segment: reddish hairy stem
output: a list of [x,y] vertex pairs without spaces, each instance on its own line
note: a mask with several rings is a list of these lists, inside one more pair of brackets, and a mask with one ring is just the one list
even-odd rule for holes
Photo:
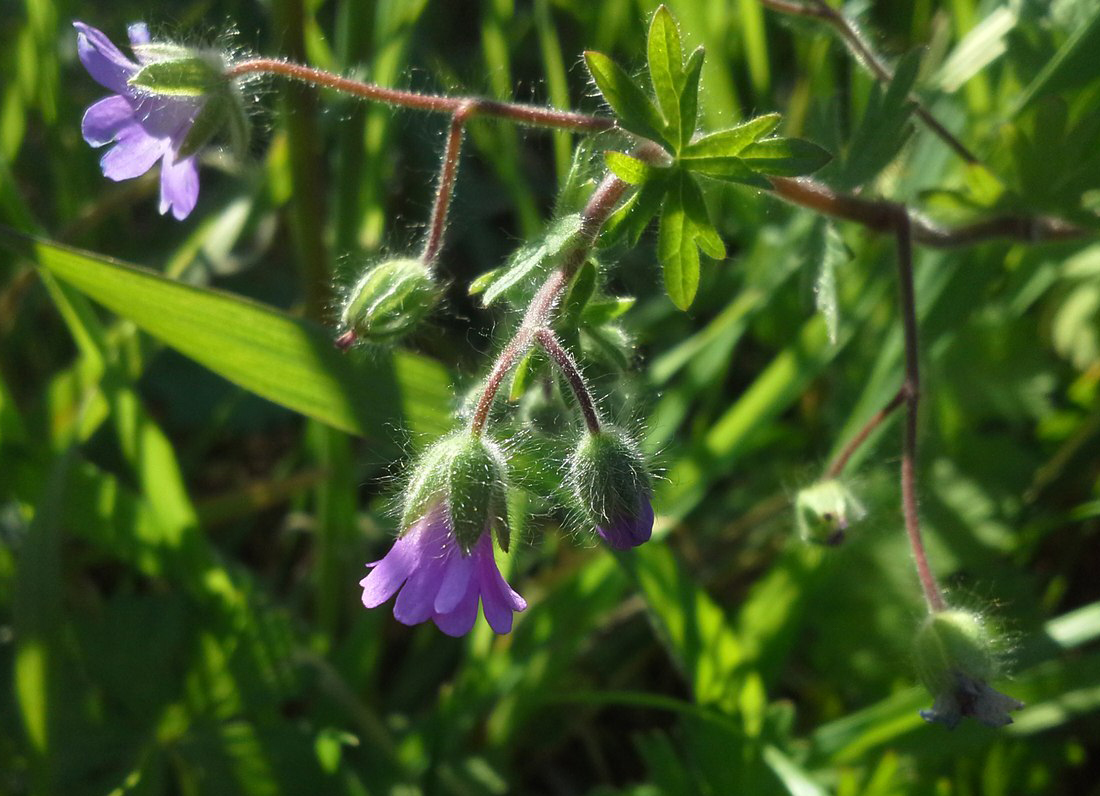
[[862,445],[874,430],[905,402],[905,390],[899,390],[897,394],[865,424],[831,463],[824,473],[824,478],[829,479],[838,477],[843,471],[851,457]]
[[471,421],[470,431],[476,436],[482,434],[493,401],[506,375],[530,346],[536,332],[547,327],[562,293],[579,267],[583,264],[596,240],[603,224],[611,214],[629,186],[613,175],[607,175],[593,193],[582,213],[582,225],[579,239],[567,254],[562,265],[550,274],[530,303],[519,328],[498,357],[484,387]]
[[465,124],[476,112],[476,105],[471,104],[462,106],[453,113],[445,147],[429,229],[428,235],[421,258],[425,265],[431,266],[437,257],[442,244],[450,202],[453,192],[460,156]]
[[474,107],[478,113],[531,126],[594,132],[612,129],[616,126],[614,119],[543,107],[473,98],[439,96],[385,87],[336,75],[320,69],[270,58],[258,58],[239,62],[226,71],[227,78],[241,77],[251,74],[272,74],[324,87],[371,101],[432,112],[455,114],[465,108]]
[[598,434],[600,430],[599,416],[586,382],[571,354],[560,343],[551,329],[543,328],[535,332],[534,337],[545,350],[566,378],[576,398],[590,434]]
[[920,386],[918,338],[912,258],[912,240],[909,215],[901,205],[895,205],[895,229],[897,244],[899,303],[903,327],[905,359],[905,378],[900,392],[906,408],[900,473],[904,522],[916,565],[918,576],[928,608],[933,612],[945,610],[946,602],[929,565],[922,537],[917,502],[917,441]]

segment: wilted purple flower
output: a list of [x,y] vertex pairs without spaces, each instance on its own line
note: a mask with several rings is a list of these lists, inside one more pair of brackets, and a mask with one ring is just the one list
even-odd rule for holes
[[104,176],[116,181],[139,177],[161,160],[160,195],[160,212],[164,215],[170,208],[175,219],[182,220],[188,216],[196,204],[199,189],[198,170],[195,155],[181,156],[181,149],[203,105],[204,97],[153,95],[130,85],[129,81],[145,65],[156,58],[142,54],[142,47],[151,43],[147,27],[142,23],[132,24],[128,30],[130,42],[139,62],[131,61],[99,30],[78,21],[73,23],[78,32],[78,55],[91,77],[115,94],[98,101],[87,109],[82,122],[82,132],[86,141],[95,148],[116,142],[100,161]]
[[444,502],[438,501],[400,537],[382,560],[369,565],[374,569],[359,583],[363,588],[363,604],[368,608],[377,607],[400,590],[394,605],[394,617],[403,624],[412,625],[431,619],[446,634],[457,637],[468,633],[476,620],[479,598],[487,621],[494,631],[503,634],[511,631],[514,611],[524,611],[527,605],[524,599],[512,589],[499,572],[495,561],[490,533],[487,528],[466,554],[458,542],[450,525],[450,514]]
[[990,727],[1000,727],[1013,723],[1009,712],[1024,708],[1024,703],[994,689],[983,681],[975,679],[959,671],[953,671],[953,686],[936,693],[933,707],[929,710],[921,710],[920,715],[925,721],[941,723],[951,729],[955,729],[962,717],[970,717]]
[[638,504],[635,512],[622,511],[607,522],[596,526],[597,533],[615,550],[626,550],[645,543],[651,538],[654,521],[654,513],[649,495],[644,492],[638,494]]

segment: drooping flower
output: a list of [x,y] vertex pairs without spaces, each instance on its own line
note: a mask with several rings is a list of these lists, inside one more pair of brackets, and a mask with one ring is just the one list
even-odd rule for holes
[[996,672],[995,640],[988,626],[978,615],[965,611],[953,609],[935,612],[925,620],[915,639],[915,657],[919,676],[934,697],[932,709],[920,711],[921,717],[930,722],[942,723],[953,729],[963,717],[971,717],[988,726],[999,727],[1012,723],[1010,712],[1022,708],[1023,703],[990,687],[987,682]]
[[443,439],[428,449],[415,469],[405,496],[404,531],[384,558],[368,566],[373,569],[361,582],[364,606],[375,608],[400,591],[394,606],[395,619],[409,625],[431,620],[446,634],[459,637],[470,631],[476,619],[479,601],[491,628],[502,635],[511,631],[514,612],[526,610],[526,601],[508,585],[497,568],[493,548],[493,538],[506,553],[509,545],[506,493],[506,462],[498,446],[483,437],[466,432]]
[[801,490],[795,500],[796,522],[802,538],[806,541],[831,546],[835,546],[843,542],[850,525],[862,519],[866,514],[866,510],[847,485],[836,478],[817,482]]
[[374,569],[359,583],[363,588],[363,604],[368,608],[378,607],[399,591],[394,607],[394,617],[403,624],[412,625],[431,620],[446,634],[457,637],[470,631],[476,619],[480,600],[487,621],[495,632],[505,634],[512,630],[513,612],[526,610],[527,605],[523,598],[510,587],[496,567],[490,532],[483,533],[468,552],[464,552],[452,529],[446,504],[439,502],[401,536],[383,559],[371,565]]
[[636,445],[626,434],[613,428],[583,435],[570,459],[568,480],[576,499],[594,530],[615,550],[626,550],[647,542],[651,537],[654,520],[651,479],[643,457]]
[[193,51],[177,45],[151,41],[147,27],[141,22],[129,26],[128,34],[137,62],[130,60],[101,31],[76,20],[79,58],[91,76],[113,94],[94,103],[85,112],[82,123],[83,137],[93,148],[115,143],[100,161],[104,176],[117,181],[139,177],[161,161],[159,210],[181,220],[189,216],[197,201],[199,182],[196,152],[220,129],[228,127],[236,140],[248,124],[234,86],[222,78],[224,67],[219,54]]

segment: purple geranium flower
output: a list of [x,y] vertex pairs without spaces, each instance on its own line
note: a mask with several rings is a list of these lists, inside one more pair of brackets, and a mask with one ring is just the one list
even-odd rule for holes
[[368,608],[375,608],[400,591],[394,606],[394,617],[409,626],[431,619],[446,634],[457,637],[468,633],[476,620],[479,598],[487,621],[494,631],[503,634],[511,631],[514,612],[526,610],[526,601],[507,584],[496,566],[490,533],[486,530],[466,554],[455,537],[445,503],[440,499],[398,539],[383,559],[370,565],[374,569],[359,583],[363,588],[363,603]]
[[598,523],[596,527],[598,534],[615,550],[626,550],[645,543],[651,538],[654,521],[654,513],[649,495],[643,492],[638,494],[638,505],[634,512],[622,511],[608,521]]
[[139,62],[131,61],[100,31],[81,22],[73,22],[78,34],[78,55],[92,78],[115,93],[91,105],[83,117],[82,132],[86,141],[95,148],[116,142],[101,160],[103,175],[115,181],[139,177],[161,160],[160,211],[164,215],[170,208],[175,218],[181,220],[188,216],[196,204],[199,189],[198,170],[195,155],[181,157],[181,149],[203,104],[203,98],[186,96],[155,96],[131,86],[128,81],[151,59],[142,54],[142,46],[151,43],[147,27],[142,23],[131,25],[128,30],[130,42]]

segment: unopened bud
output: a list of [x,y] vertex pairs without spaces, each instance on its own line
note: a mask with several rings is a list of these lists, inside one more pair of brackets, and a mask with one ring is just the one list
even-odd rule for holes
[[648,541],[651,536],[654,519],[651,478],[643,456],[631,439],[617,430],[604,429],[599,432],[584,434],[569,462],[569,479],[574,495],[597,532],[614,549],[625,550]]
[[795,503],[796,520],[800,534],[805,541],[834,546],[842,542],[850,525],[862,519],[867,512],[848,487],[838,480],[831,479],[818,482],[801,490],[798,494]]
[[422,261],[411,258],[402,258],[384,262],[369,269],[350,292],[343,308],[341,319],[345,327],[354,334],[355,339],[378,343],[393,342],[413,330],[435,307],[441,296],[441,290]]
[[995,690],[987,684],[996,671],[995,638],[979,615],[960,610],[946,610],[930,615],[918,631],[913,647],[918,676],[934,697],[933,709],[920,712],[926,721],[943,723],[953,729],[962,717],[972,717],[989,726],[998,727],[1013,722],[1008,712],[1023,707],[1023,703]]

